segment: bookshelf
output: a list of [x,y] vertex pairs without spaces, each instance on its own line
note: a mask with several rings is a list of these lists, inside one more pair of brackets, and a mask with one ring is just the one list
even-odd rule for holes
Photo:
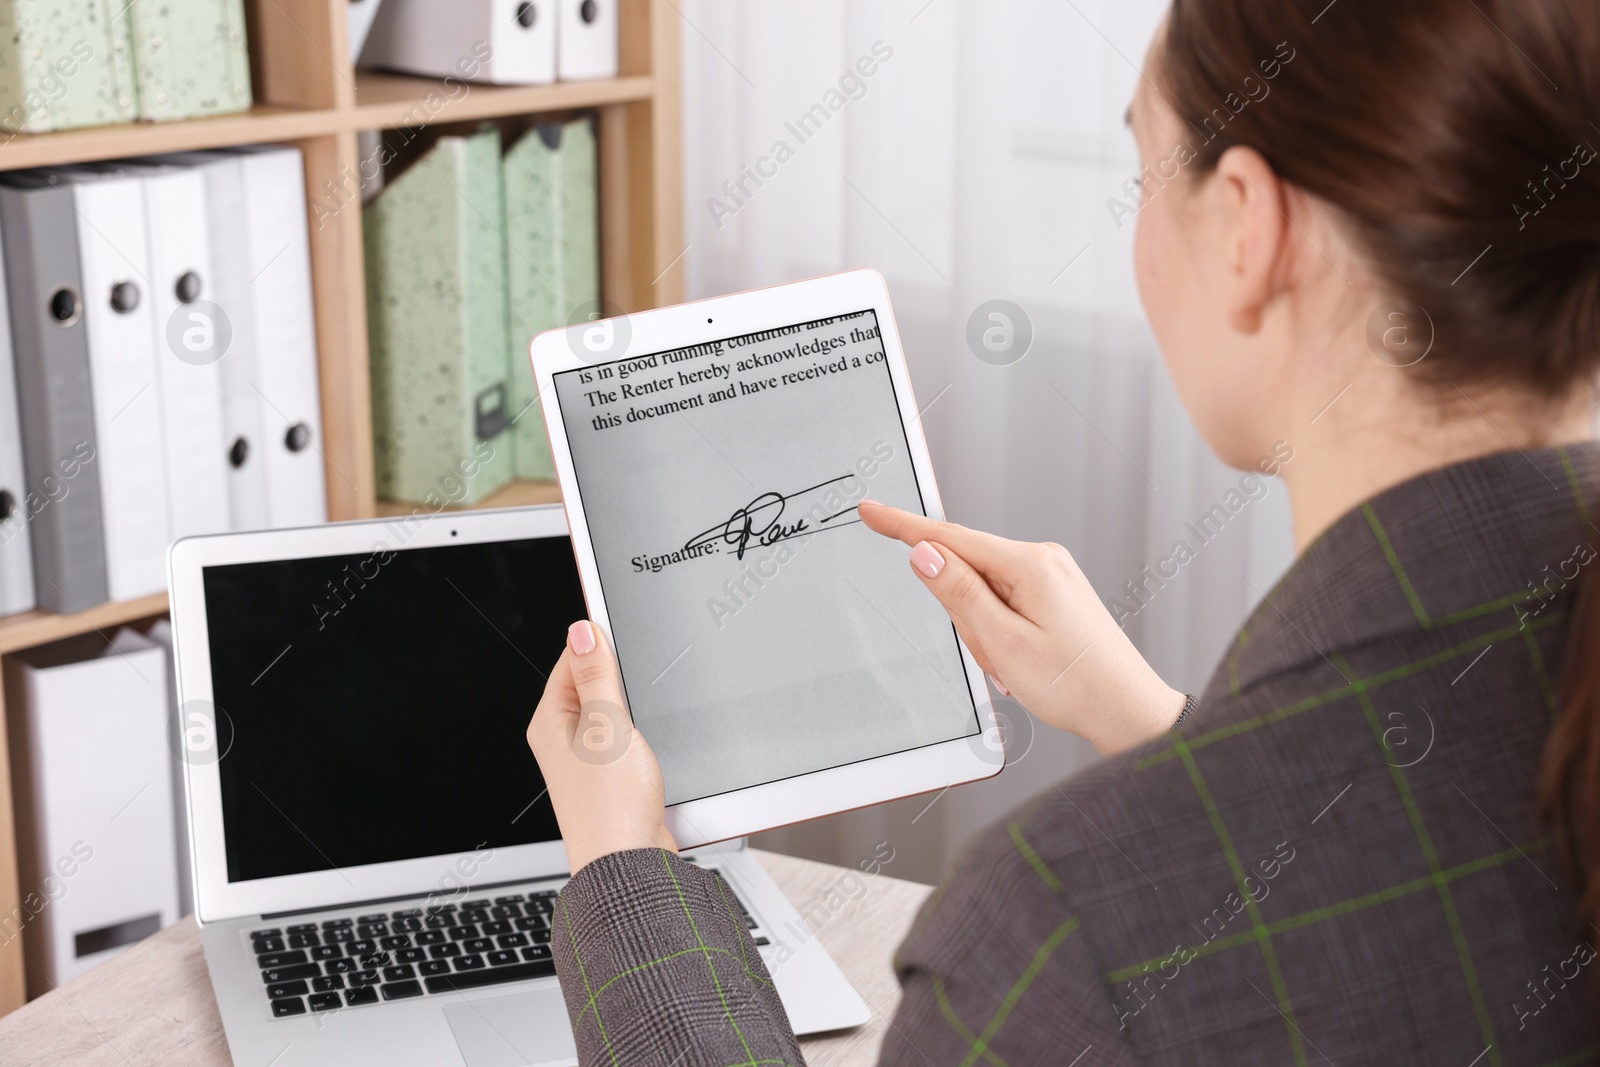
[[[604,298],[630,312],[680,301],[683,290],[678,16],[671,0],[620,0],[620,75],[614,79],[530,87],[473,85],[440,103],[440,81],[354,70],[348,59],[346,0],[246,0],[255,106],[242,114],[159,124],[124,125],[18,136],[0,146],[0,171],[255,143],[285,143],[302,149],[305,161],[329,515],[334,521],[411,513],[417,506],[378,501],[375,491],[361,222],[355,183],[358,132],[585,109],[597,112],[599,149],[602,287]],[[167,611],[167,597],[160,595],[100,605],[70,616],[33,611],[0,618],[0,673],[8,669],[7,655],[59,640],[158,617]],[[21,908],[15,821],[25,813],[13,801],[6,729],[0,729],[0,1015],[25,1001],[23,938],[8,935],[3,921]],[[558,501],[561,495],[552,483],[514,483],[478,506],[501,507]]]

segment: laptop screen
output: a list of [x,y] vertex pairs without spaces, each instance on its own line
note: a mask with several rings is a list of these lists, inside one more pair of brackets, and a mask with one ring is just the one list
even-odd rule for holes
[[571,623],[587,614],[568,537],[556,537],[210,567],[204,570],[228,877],[232,882],[556,840],[560,832],[524,732]]

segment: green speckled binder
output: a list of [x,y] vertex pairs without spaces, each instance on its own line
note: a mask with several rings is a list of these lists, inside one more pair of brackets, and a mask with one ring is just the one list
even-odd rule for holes
[[508,303],[511,332],[510,375],[514,424],[516,476],[523,479],[553,480],[555,476],[546,431],[528,355],[529,342],[538,332],[570,323],[582,312],[597,309],[599,293],[597,166],[594,134],[589,119],[579,119],[560,125],[543,126],[524,135],[505,155]]
[[132,0],[126,16],[131,22],[135,74],[137,78],[139,117],[152,122],[245,111],[253,103],[243,0]]
[[506,253],[500,230],[503,213],[499,134],[492,129],[467,137],[442,137],[434,148],[390,182],[363,211],[377,488],[380,498],[413,502],[434,510],[446,503],[475,503],[507,484],[513,473],[510,399],[507,393]]
[[36,132],[131,121],[139,114],[128,17],[121,0],[12,0],[0,4],[0,143],[20,132]]

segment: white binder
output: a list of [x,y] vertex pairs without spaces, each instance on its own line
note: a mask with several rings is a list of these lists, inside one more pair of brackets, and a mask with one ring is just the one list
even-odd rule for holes
[[24,471],[16,380],[15,376],[7,290],[4,279],[0,275],[0,615],[31,610],[36,604],[29,519],[28,489]]
[[302,526],[326,521],[327,513],[316,332],[312,292],[303,157],[297,149],[271,146],[254,146],[237,150],[246,225],[243,265],[254,306],[253,327],[254,377],[249,387],[256,399],[261,431],[267,518],[270,527]]
[[26,797],[31,818],[18,825],[23,898],[38,905],[24,929],[29,992],[39,996],[178,918],[171,776],[172,753],[167,743],[167,668],[165,651],[126,627],[108,644],[95,634],[24,653],[6,673],[6,702],[20,729],[17,793]]
[[352,63],[359,60],[381,0],[348,0],[348,35]]
[[135,169],[141,177],[150,250],[152,303],[167,479],[171,539],[230,530],[220,363],[215,348],[233,332],[225,318],[228,307],[211,289],[212,259],[208,237],[204,179],[197,172],[173,167],[142,166]]
[[[463,0],[447,4],[432,0],[385,0],[374,20],[361,57],[363,64],[434,77],[501,84],[548,84],[556,79],[556,52],[559,29],[555,0]],[[603,0],[607,9],[613,0]]]
[[614,78],[619,72],[617,0],[553,0],[558,5],[557,24],[557,78],[563,81]]
[[302,155],[294,148],[254,146],[235,150],[172,154],[158,160],[191,168],[204,182],[214,301],[227,309],[233,332],[229,351],[219,363],[226,479],[232,529],[247,530],[310,525],[326,521],[326,494],[321,436],[320,397]]
[[87,333],[97,463],[99,470],[108,595],[113,600],[130,599],[166,590],[165,553],[169,540],[169,512],[162,441],[160,391],[156,375],[156,334],[141,180],[134,175],[102,174],[76,168],[60,172],[78,214],[77,236],[83,286],[83,312]]

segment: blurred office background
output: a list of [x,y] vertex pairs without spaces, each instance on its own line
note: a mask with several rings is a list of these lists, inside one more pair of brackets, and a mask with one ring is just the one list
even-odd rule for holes
[[[862,266],[876,267],[888,278],[947,511],[957,521],[1014,538],[1058,541],[1069,548],[1104,598],[1127,598],[1125,583],[1139,579],[1241,477],[1212,457],[1180,407],[1142,313],[1132,272],[1133,217],[1112,212],[1107,200],[1136,205],[1126,187],[1139,165],[1124,117],[1164,0],[809,0],[806,4],[682,0],[682,42],[687,295],[692,299]],[[1097,758],[1089,744],[1039,724],[1025,754],[995,780],[760,835],[760,846],[851,865],[886,840],[896,851],[889,873],[933,882],[968,839],[1022,800]],[[1250,607],[1292,559],[1286,495],[1271,481],[1266,496],[1252,501],[1131,619],[1127,630],[1171,686],[1199,691]],[[1000,298],[1021,307],[1035,334],[1026,356],[1008,367],[982,363],[967,344],[968,319],[978,306]]]

